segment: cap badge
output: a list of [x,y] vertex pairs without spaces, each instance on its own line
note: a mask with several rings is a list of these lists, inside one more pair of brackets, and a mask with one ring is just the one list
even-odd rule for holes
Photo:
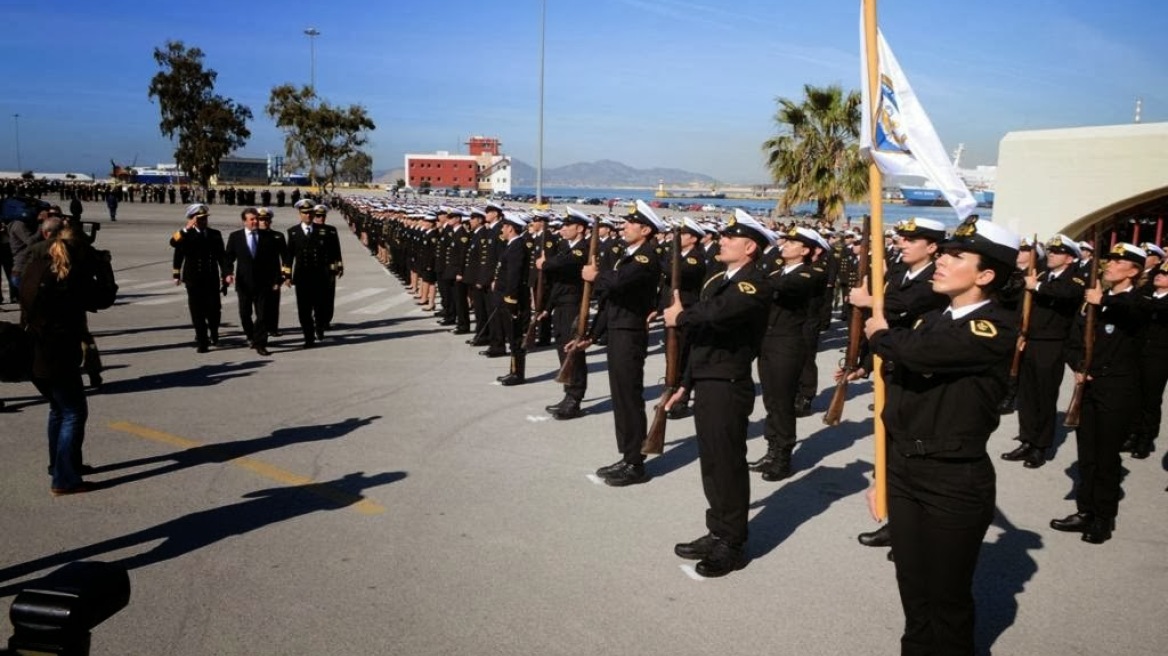
[[977,234],[976,223],[978,220],[976,216],[971,215],[954,231],[954,235],[958,237],[968,237]]

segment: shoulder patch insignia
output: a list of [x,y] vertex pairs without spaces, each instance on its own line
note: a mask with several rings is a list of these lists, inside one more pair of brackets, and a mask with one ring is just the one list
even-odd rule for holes
[[583,251],[580,249],[575,249],[571,251],[572,255],[576,256],[577,257],[583,257]]
[[549,249],[553,247],[553,242],[549,241],[547,241],[544,243],[544,247]]
[[644,255],[636,255],[634,259],[639,263],[646,264],[650,261],[648,257]]
[[687,259],[686,257],[686,262],[691,265],[697,265],[698,263],[697,259],[693,257],[688,257]]
[[920,326],[923,322],[923,318],[918,318],[914,324],[913,325],[912,329],[914,330]]
[[801,277],[810,278],[811,278],[811,274],[806,272],[802,272],[799,274]]
[[1080,285],[1086,285],[1086,283],[1083,279],[1076,277],[1072,277],[1072,281]]
[[977,319],[971,322],[970,325],[973,334],[980,337],[987,337],[989,338],[996,337],[998,333],[995,326],[989,321]]
[[751,295],[755,294],[757,290],[751,283],[747,282],[739,282],[737,286],[738,286],[739,291],[745,294]]

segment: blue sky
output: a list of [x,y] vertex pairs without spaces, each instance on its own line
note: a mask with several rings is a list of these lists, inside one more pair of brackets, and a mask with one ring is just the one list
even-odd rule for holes
[[[310,72],[309,25],[322,31],[315,41],[317,89],[331,102],[364,104],[377,124],[371,148],[377,170],[402,167],[402,153],[458,149],[471,134],[498,136],[508,154],[536,163],[540,0],[384,0],[376,2],[175,1],[94,3],[77,0],[0,1],[6,25],[0,47],[5,90],[0,96],[0,170],[16,169],[16,112],[23,168],[107,174],[110,159],[147,165],[172,161],[173,146],[157,132],[158,108],[146,98],[148,82],[157,70],[151,51],[171,38],[203,49],[207,66],[219,72],[216,91],[253,109],[252,139],[240,154],[253,157],[283,151],[283,138],[263,112],[271,87],[284,82],[307,83]],[[637,167],[674,167],[704,173],[727,182],[760,182],[766,179],[760,145],[772,132],[776,96],[801,98],[803,84],[859,86],[858,0],[547,0],[544,163],[547,167],[609,158]],[[966,143],[965,165],[995,163],[1001,137],[1008,131],[1131,122],[1137,97],[1141,97],[1144,122],[1168,121],[1168,4],[1159,0],[980,0],[882,0],[880,25],[948,149]]]

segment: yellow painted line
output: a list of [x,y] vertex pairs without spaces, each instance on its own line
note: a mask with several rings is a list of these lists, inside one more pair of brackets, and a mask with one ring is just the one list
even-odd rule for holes
[[[231,458],[225,457],[226,462],[278,483],[291,486],[303,486],[305,491],[342,505],[350,506],[360,514],[373,515],[385,513],[386,507],[359,495],[355,495],[324,484],[317,483],[313,479],[296,474],[270,464],[252,458],[244,457]],[[201,442],[125,421],[109,423],[110,428],[153,441],[182,448],[206,447],[214,450],[215,446],[209,446]]]

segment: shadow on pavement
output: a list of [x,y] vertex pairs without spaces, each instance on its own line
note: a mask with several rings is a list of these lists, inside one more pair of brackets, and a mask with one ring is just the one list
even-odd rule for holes
[[800,440],[792,455],[792,462],[796,471],[810,469],[832,454],[848,449],[860,439],[873,434],[873,418],[867,418],[861,421],[846,420],[833,427],[825,426],[820,430]]
[[105,395],[153,391],[161,389],[192,387],[204,387],[218,384],[232,379],[250,375],[253,371],[268,364],[268,360],[255,360],[257,361],[203,365],[192,369],[145,376],[133,379],[108,381],[103,384],[100,392]]
[[998,508],[993,523],[1004,531],[995,541],[983,543],[973,585],[973,591],[977,612],[975,635],[975,654],[990,654],[993,644],[1016,621],[1018,610],[1018,599],[1039,568],[1032,553],[1044,547],[1040,534],[1015,527]]
[[[818,467],[800,478],[785,483],[765,498],[752,503],[751,508],[762,508],[749,522],[750,539],[748,543],[748,553],[751,558],[761,557],[774,549],[792,535],[801,525],[824,512],[838,500],[865,491],[870,483],[866,474],[871,470],[871,464],[858,460],[842,467]],[[770,484],[762,483],[756,477],[751,480],[754,489]]]
[[167,463],[160,467],[95,482],[102,488],[112,487],[170,473],[205,464],[223,463],[289,445],[334,439],[348,434],[381,418],[379,415],[363,419],[351,418],[337,423],[277,429],[267,436],[223,443],[202,445],[173,453],[108,464],[95,468],[93,474],[101,474],[118,470]]
[[[396,471],[367,476],[360,471],[335,480],[295,486],[271,488],[246,494],[242,502],[195,512],[131,534],[76,548],[0,569],[0,581],[8,581],[79,560],[99,558],[105,554],[159,542],[148,550],[114,561],[130,570],[156,564],[188,554],[232,536],[242,535],[268,526],[316,512],[338,510],[355,504],[363,500],[362,492],[373,487],[387,484],[406,478],[406,472]],[[14,595],[23,587],[19,584],[0,587],[0,597]]]

